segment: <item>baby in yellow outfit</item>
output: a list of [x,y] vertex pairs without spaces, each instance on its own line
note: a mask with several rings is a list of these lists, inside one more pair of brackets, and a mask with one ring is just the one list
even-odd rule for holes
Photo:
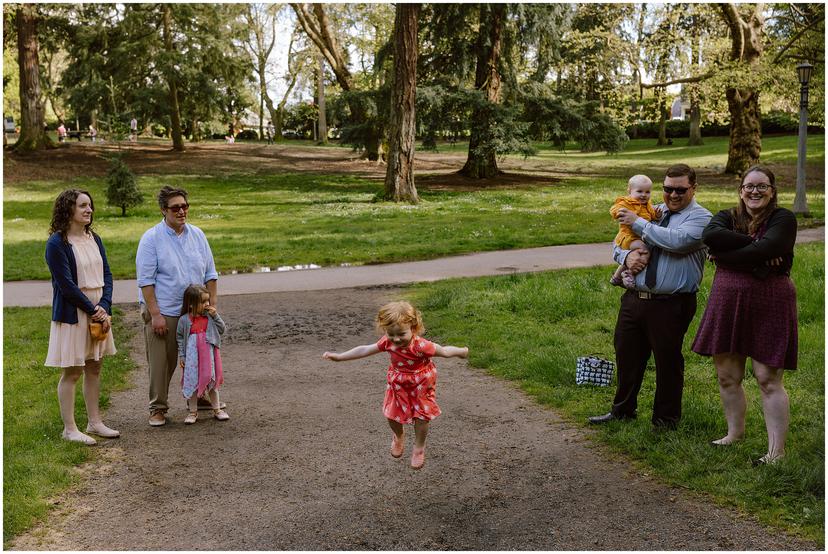
[[[620,208],[625,208],[648,221],[659,220],[661,213],[655,208],[650,201],[652,190],[652,181],[645,175],[635,175],[628,180],[628,196],[617,197],[610,211],[611,217],[617,219]],[[620,248],[627,250],[639,250],[643,255],[642,260],[646,263],[649,257],[649,250],[640,236],[636,235],[629,225],[621,224],[614,241]],[[610,280],[611,284],[631,289],[635,288],[634,278],[635,274],[624,266],[620,265]]]

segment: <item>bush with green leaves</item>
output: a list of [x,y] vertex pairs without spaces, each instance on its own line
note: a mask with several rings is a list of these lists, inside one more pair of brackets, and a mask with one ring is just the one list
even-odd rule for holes
[[138,187],[136,178],[130,169],[123,160],[122,156],[117,155],[110,158],[110,166],[107,176],[107,190],[106,188],[107,201],[109,205],[120,207],[122,211],[122,216],[125,216],[127,208],[139,205],[143,200],[143,196]]

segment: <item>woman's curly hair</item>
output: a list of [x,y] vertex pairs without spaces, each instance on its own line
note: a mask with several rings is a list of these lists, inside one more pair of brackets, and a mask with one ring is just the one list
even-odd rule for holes
[[79,189],[69,189],[64,191],[56,198],[53,209],[52,218],[50,224],[49,234],[59,233],[64,241],[66,241],[66,234],[70,226],[77,200],[80,195],[84,194],[88,196],[90,200],[90,204],[93,210],[92,219],[85,227],[86,233],[92,233],[92,227],[94,216],[94,202],[92,196],[88,191]]

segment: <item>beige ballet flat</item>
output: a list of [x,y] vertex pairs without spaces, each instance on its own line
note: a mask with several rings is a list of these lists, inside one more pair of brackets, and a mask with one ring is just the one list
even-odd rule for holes
[[68,432],[64,430],[61,435],[63,439],[72,442],[77,442],[82,443],[88,446],[93,446],[97,444],[97,441],[93,438],[79,431],[74,431]]
[[86,433],[96,435],[100,437],[107,438],[117,438],[120,436],[120,432],[117,430],[111,429],[101,422],[97,424],[88,424],[86,429]]

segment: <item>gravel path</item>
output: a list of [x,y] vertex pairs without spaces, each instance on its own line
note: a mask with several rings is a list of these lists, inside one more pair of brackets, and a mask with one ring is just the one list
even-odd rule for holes
[[[444,414],[432,424],[425,467],[417,472],[407,466],[413,432],[407,438],[406,455],[397,461],[388,454],[391,434],[380,412],[386,359],[381,356],[337,364],[321,360],[321,352],[376,340],[371,321],[378,307],[399,291],[390,287],[225,296],[219,305],[230,330],[223,351],[226,381],[222,392],[232,419],[224,424],[203,415],[194,427],[182,425],[185,410],[175,375],[171,389],[171,422],[159,429],[146,424],[146,375],[140,331],[131,345],[138,364],[132,388],[114,395],[107,419],[124,437],[99,446],[97,460],[82,467],[84,484],[55,501],[58,509],[48,523],[18,538],[12,550],[512,550],[771,550],[816,549],[816,545],[781,536],[745,517],[647,477],[588,439],[589,431],[571,426],[506,382],[487,375],[459,359],[437,360],[440,376],[437,396]],[[128,324],[138,329],[139,320],[134,306],[125,306]]]

